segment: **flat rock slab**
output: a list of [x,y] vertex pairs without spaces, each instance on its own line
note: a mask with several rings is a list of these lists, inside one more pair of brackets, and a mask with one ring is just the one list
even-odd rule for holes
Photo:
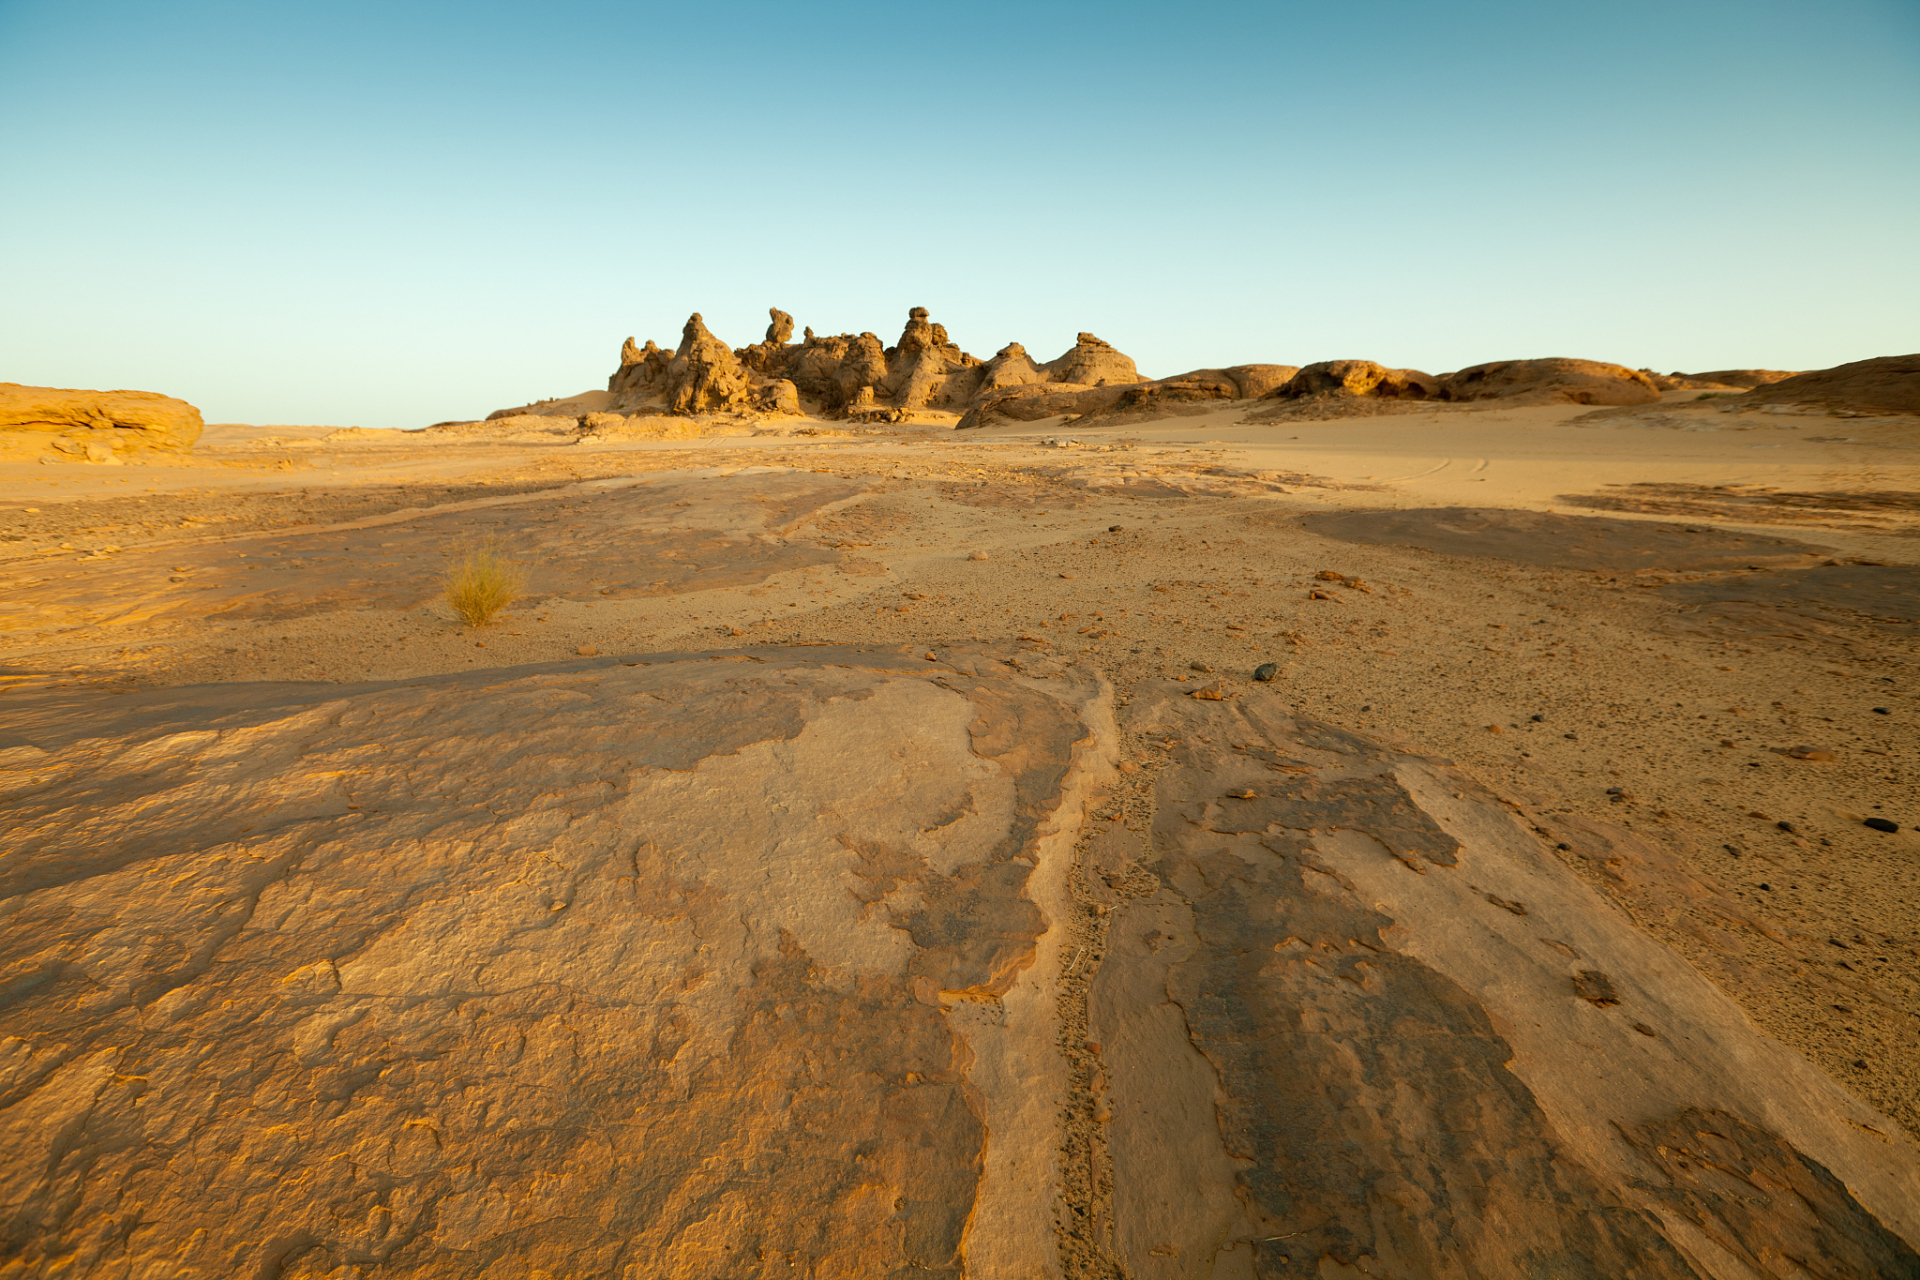
[[1169,681],[1140,690],[1126,717],[1169,753],[1155,778],[1156,825],[1099,870],[1127,890],[1110,915],[1106,956],[1090,988],[1089,1031],[1104,1073],[1112,1199],[1103,1242],[1131,1277],[1621,1277],[1910,1276],[1920,1260],[1904,1240],[1920,1239],[1920,1153],[1895,1127],[1792,1052],[1759,1034],[1725,995],[1588,889],[1515,814],[1459,771],[1293,715],[1268,693],[1203,703]]
[[1902,625],[1908,631],[1920,622],[1920,566],[1842,565],[1667,585],[1660,589],[1663,595],[1685,605],[1703,607],[1735,603],[1759,606],[1812,617],[1856,615],[1878,622]]
[[672,475],[639,483],[586,483],[565,497],[546,491],[468,502],[432,512],[378,517],[323,529],[303,529],[74,561],[48,558],[8,566],[0,627],[23,631],[105,623],[125,625],[192,617],[281,619],[355,608],[411,608],[437,599],[450,558],[484,546],[522,567],[527,598],[661,595],[756,584],[780,572],[839,562],[842,553],[798,535],[812,519],[867,492],[864,483],[815,473],[756,473],[736,477]]
[[1089,765],[1110,747],[1105,696],[1090,678],[1024,679],[985,653],[936,664],[906,653],[811,648],[554,665],[364,686],[207,686],[128,696],[14,695],[0,746],[0,1001],[0,1211],[9,1276],[571,1277],[960,1276],[1041,1276],[1052,1268],[1053,1127],[1064,1077],[1053,1039],[1057,929]]
[[1302,527],[1322,536],[1371,545],[1407,546],[1454,556],[1484,557],[1541,567],[1629,572],[1645,569],[1711,571],[1806,562],[1804,557],[1825,553],[1809,544],[1698,526],[1556,514],[1513,509],[1423,508],[1402,510],[1313,513],[1302,518]]

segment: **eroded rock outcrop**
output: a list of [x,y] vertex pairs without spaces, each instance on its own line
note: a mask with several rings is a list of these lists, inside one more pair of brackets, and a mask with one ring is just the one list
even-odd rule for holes
[[1092,333],[1082,332],[1077,335],[1075,346],[1043,367],[1050,381],[1088,386],[1129,384],[1141,381],[1134,361]]
[[623,345],[620,364],[608,382],[608,391],[623,396],[646,396],[664,394],[667,382],[667,372],[674,352],[663,350],[651,338],[638,347],[630,336]]
[[204,428],[200,410],[181,399],[144,391],[97,391],[39,387],[0,382],[0,456],[45,456],[76,461],[111,463],[135,459],[148,452],[181,453],[189,452]]
[[681,343],[667,366],[665,381],[666,408],[673,413],[699,413],[731,409],[744,404],[748,397],[748,377],[731,348],[708,331],[700,314],[691,314],[683,330]]
[[1350,359],[1319,362],[1302,367],[1282,384],[1266,394],[1268,399],[1291,400],[1312,396],[1334,396],[1388,399],[1423,400],[1433,398],[1439,389],[1440,380],[1419,370],[1390,368],[1372,361]]
[[1440,385],[1437,398],[1459,402],[1499,399],[1514,404],[1572,403],[1601,406],[1649,403],[1659,400],[1660,390],[1647,374],[1617,364],[1568,358],[1497,361],[1473,366],[1449,375]]
[[1845,410],[1920,413],[1920,353],[1856,361],[1825,370],[1802,373],[1749,391],[1746,399],[1772,403],[1804,403]]
[[1687,389],[1709,390],[1732,389],[1749,389],[1770,384],[1796,376],[1796,372],[1760,369],[1732,369],[1690,373],[1674,372],[1667,374],[1658,374],[1648,369],[1641,369],[1661,391]]

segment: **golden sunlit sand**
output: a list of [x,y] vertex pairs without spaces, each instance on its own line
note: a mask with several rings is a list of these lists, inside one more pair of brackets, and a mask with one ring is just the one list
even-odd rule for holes
[[[12,1165],[23,1273],[243,1274],[261,1237],[300,1241],[281,1276],[506,1275],[839,1275],[1356,1275],[1521,1274],[1512,1258],[1572,1259],[1599,1275],[1908,1274],[1920,1234],[1920,753],[1914,696],[1920,617],[1920,416],[1899,408],[1674,385],[1587,361],[1502,400],[1409,398],[1450,384],[1417,371],[1256,365],[1148,382],[1090,334],[1057,361],[961,361],[918,310],[895,348],[845,343],[793,383],[820,341],[729,349],[692,321],[676,353],[630,343],[609,389],[422,431],[213,424],[191,444],[31,441],[0,467],[0,692],[12,1151],[59,1151]],[[142,1206],[124,1255],[101,1243],[126,1204]],[[456,616],[491,583],[509,603]]]

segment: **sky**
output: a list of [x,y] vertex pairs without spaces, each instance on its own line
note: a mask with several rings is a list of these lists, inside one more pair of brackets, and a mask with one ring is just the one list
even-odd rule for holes
[[1491,359],[1567,355],[1667,370],[1810,368],[1920,349],[1920,5],[1911,0],[1612,0],[1101,3],[504,3],[0,0],[0,381],[161,391],[196,403],[209,421],[414,427],[604,385],[627,335],[672,346],[692,310],[735,347],[760,339],[770,305],[823,333],[873,331],[890,343],[916,304],[982,358],[1013,340],[1047,360],[1091,330],[1159,377],[1199,367],[1360,357],[1437,373]]

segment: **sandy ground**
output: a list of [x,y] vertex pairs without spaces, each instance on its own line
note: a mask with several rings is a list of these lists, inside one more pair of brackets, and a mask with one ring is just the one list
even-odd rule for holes
[[[1247,425],[1245,404],[1191,417],[1085,430],[1050,422],[961,434],[935,428],[599,445],[373,433],[328,442],[325,428],[215,428],[190,460],[152,467],[13,466],[0,471],[0,674],[9,688],[145,688],[203,682],[373,680],[608,654],[757,645],[1010,643],[1101,674],[1124,709],[1146,681],[1217,681],[1231,694],[1267,662],[1300,712],[1460,764],[1560,842],[1573,869],[1729,993],[1755,1022],[1915,1135],[1920,1128],[1920,740],[1915,737],[1920,545],[1920,421],[1729,410],[1685,393],[1644,409],[1433,412]],[[483,631],[460,626],[436,592],[445,555],[486,540],[521,562],[529,594]],[[1623,880],[1571,834],[1585,822],[1624,828],[1666,858],[1674,876],[1661,884]],[[1421,514],[1370,541],[1327,513],[1443,509],[1529,511],[1561,522],[1486,534],[1487,521]],[[1141,803],[1156,744],[1129,730],[1117,807]],[[1697,531],[1697,553],[1668,528],[1635,535],[1650,520]]]

